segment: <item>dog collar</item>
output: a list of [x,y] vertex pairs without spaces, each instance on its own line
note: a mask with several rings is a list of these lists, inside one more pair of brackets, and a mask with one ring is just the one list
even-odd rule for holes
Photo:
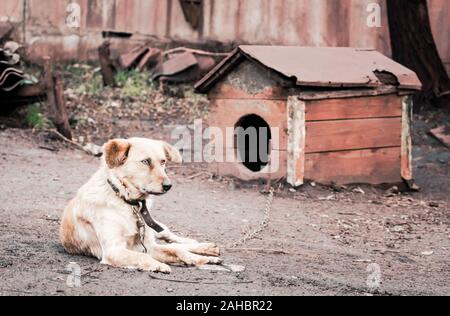
[[[126,203],[133,207],[137,207],[140,209],[135,213],[140,221],[144,220],[145,224],[151,228],[158,233],[160,233],[165,230],[157,223],[154,220],[151,216],[146,204],[146,199],[138,200],[128,200],[121,196],[119,188],[108,178],[108,183],[112,189],[116,194],[119,197]],[[139,222],[138,223],[138,228],[141,229]]]

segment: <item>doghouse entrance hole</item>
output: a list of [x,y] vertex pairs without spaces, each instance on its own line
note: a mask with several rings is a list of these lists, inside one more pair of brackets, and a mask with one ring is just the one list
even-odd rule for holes
[[235,147],[237,151],[237,158],[242,162],[245,167],[254,172],[258,172],[268,165],[270,154],[270,146],[271,134],[270,127],[264,119],[257,115],[253,114],[242,117],[237,123],[235,127]]

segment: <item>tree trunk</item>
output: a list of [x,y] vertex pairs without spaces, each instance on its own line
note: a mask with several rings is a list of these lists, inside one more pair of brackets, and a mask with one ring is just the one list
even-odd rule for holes
[[391,43],[394,60],[415,71],[422,82],[423,86],[422,90],[416,98],[416,103],[419,108],[429,104],[450,109],[450,80],[444,65],[439,55],[438,50],[433,37],[430,23],[427,0],[387,0],[388,15],[391,38]]

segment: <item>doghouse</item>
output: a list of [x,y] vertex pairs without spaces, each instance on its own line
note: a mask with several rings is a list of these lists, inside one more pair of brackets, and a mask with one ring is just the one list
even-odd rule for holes
[[[224,153],[245,156],[252,146],[267,148],[268,159],[236,162],[215,162],[210,164],[211,171],[221,175],[230,175],[245,180],[286,178],[289,183],[295,186],[303,184],[306,179],[325,184],[349,184],[358,183],[377,184],[407,182],[412,182],[411,149],[412,94],[421,89],[421,84],[415,73],[374,50],[369,49],[262,46],[239,46],[225,59],[196,85],[196,92],[207,93],[210,101],[209,125],[221,129],[226,138],[223,144]],[[239,145],[236,141],[239,132],[250,127],[260,128],[267,127],[269,131],[265,138]],[[230,127],[237,130],[231,134],[226,132]]]

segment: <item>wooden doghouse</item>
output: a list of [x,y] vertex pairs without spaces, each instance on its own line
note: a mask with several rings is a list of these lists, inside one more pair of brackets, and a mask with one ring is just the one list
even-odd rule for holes
[[368,183],[372,184],[395,183],[412,180],[411,145],[412,94],[421,89],[421,83],[415,73],[374,50],[349,48],[327,48],[260,46],[240,46],[196,85],[197,92],[207,93],[211,104],[208,125],[220,128],[226,136],[224,143],[224,153],[232,152],[236,155],[241,150],[236,143],[236,134],[225,133],[227,128],[270,127],[269,159],[255,163],[222,162],[209,164],[212,171],[218,174],[235,176],[244,180],[286,178],[291,185],[300,186],[306,179],[328,184]]

